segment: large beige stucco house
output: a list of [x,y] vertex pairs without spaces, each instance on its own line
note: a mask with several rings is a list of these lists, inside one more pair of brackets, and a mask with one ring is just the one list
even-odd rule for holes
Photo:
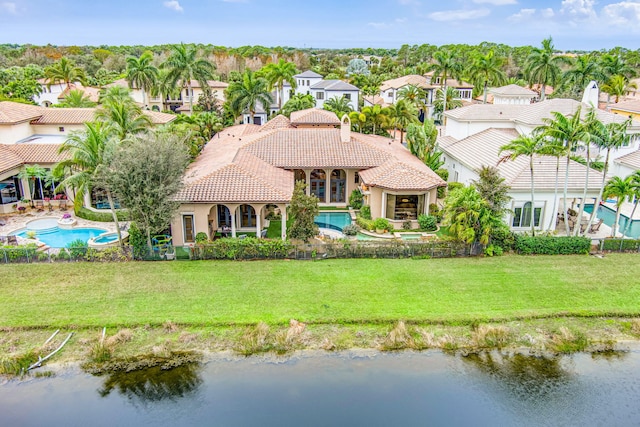
[[291,200],[295,181],[304,181],[307,185],[307,192],[318,197],[320,206],[346,207],[351,192],[357,189],[363,193],[366,204],[371,206],[372,217],[387,217],[399,228],[405,220],[412,220],[417,227],[417,215],[429,212],[429,204],[435,202],[437,187],[446,185],[444,181],[401,145],[388,138],[351,132],[349,119],[345,116],[342,123],[334,113],[314,108],[293,113],[290,119],[280,115],[261,126],[246,124],[230,127],[217,134],[207,145],[185,174],[185,188],[176,196],[181,204],[177,215],[171,223],[174,244],[187,245],[193,243],[198,232],[205,232],[211,239],[216,231],[227,229],[233,237],[240,231],[262,233],[267,215],[274,211],[281,213],[282,238],[286,237],[286,208]]

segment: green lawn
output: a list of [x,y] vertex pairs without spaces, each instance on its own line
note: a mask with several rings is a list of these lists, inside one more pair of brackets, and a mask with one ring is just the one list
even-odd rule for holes
[[293,318],[306,322],[324,323],[393,321],[399,320],[467,322],[481,320],[563,315],[640,315],[640,279],[637,274],[638,255],[617,254],[600,259],[588,256],[544,257],[508,256],[497,258],[446,259],[440,260],[330,260],[314,262],[279,261],[234,262],[216,261],[191,262],[187,261],[109,264],[92,263],[1,265],[0,269],[4,278],[0,284],[0,327],[76,326],[80,327],[154,325],[169,320],[179,324],[204,325],[244,324],[257,322],[284,323]]

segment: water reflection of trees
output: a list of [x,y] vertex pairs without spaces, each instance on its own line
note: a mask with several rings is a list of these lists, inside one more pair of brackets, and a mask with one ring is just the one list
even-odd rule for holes
[[486,353],[473,354],[463,358],[465,362],[472,365],[480,372],[488,375],[497,380],[512,393],[521,399],[533,399],[538,400],[548,398],[569,383],[573,375],[562,366],[562,357],[549,357],[529,356],[520,354],[508,355],[495,352]]
[[98,390],[101,397],[105,397],[115,390],[132,401],[138,401],[143,404],[167,400],[176,400],[194,394],[203,381],[199,374],[201,368],[200,364],[194,363],[184,365],[171,369],[164,369],[156,367],[129,372],[115,372],[107,375],[102,388]]

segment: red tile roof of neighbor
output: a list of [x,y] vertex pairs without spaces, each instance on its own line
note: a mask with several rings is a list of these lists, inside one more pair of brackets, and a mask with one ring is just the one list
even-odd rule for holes
[[58,154],[60,144],[0,144],[0,173],[19,167],[25,164],[55,164],[67,158],[67,154]]
[[[426,191],[446,184],[443,180],[400,144],[388,138],[351,132],[348,143],[342,141],[339,128],[301,128],[287,127],[287,119],[280,115],[262,127],[248,124],[236,126],[223,130],[210,141],[195,162],[191,164],[184,177],[185,187],[176,198],[183,202],[281,202],[290,200],[294,182],[292,169],[338,168],[357,169],[366,185],[394,190],[419,190]],[[324,123],[328,119],[324,111],[318,119]],[[334,113],[331,122],[339,122]],[[307,113],[301,114],[308,120]]]
[[290,122],[292,126],[308,125],[340,125],[340,121],[335,113],[325,110],[317,108],[312,108],[293,112],[291,114]]

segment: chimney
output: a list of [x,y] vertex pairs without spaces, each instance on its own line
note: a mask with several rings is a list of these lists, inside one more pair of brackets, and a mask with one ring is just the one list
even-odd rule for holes
[[582,103],[586,104],[591,105],[596,108],[598,107],[599,95],[599,90],[597,82],[592,80],[590,81],[585,90],[582,99]]
[[344,114],[341,120],[340,134],[341,142],[345,143],[350,142],[351,124],[350,120],[347,114]]

